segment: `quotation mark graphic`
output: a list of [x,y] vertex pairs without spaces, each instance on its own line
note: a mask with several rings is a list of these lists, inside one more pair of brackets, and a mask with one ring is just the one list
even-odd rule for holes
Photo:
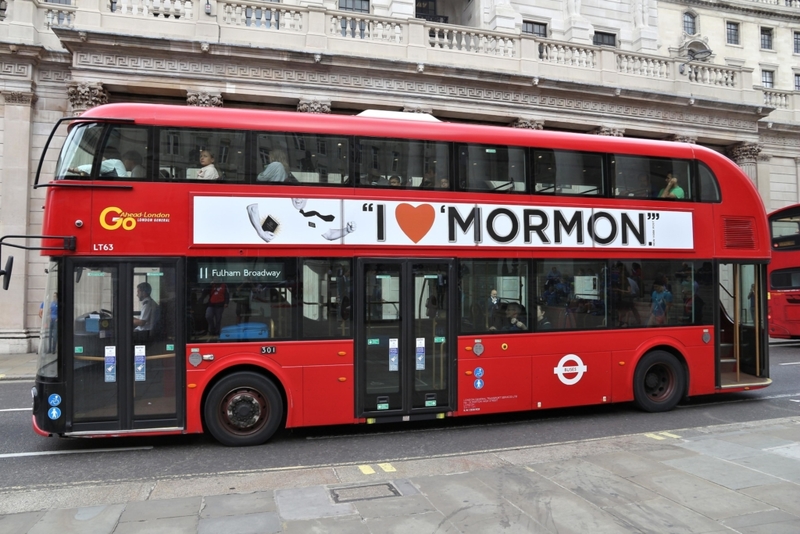
[[660,213],[654,212],[652,212],[647,214],[647,219],[650,220],[659,220],[660,218]]

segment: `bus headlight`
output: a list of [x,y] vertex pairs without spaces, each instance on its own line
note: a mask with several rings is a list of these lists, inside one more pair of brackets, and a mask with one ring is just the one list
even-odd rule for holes
[[38,392],[36,387],[34,385],[31,389],[31,393],[32,399],[36,399]]

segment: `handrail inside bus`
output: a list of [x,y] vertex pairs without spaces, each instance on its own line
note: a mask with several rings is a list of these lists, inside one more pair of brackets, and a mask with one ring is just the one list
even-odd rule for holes
[[[74,251],[76,248],[76,236],[70,236],[29,235],[7,235],[0,237],[0,259],[2,256],[2,247],[4,244],[9,247],[27,250],[65,250]],[[35,247],[10,243],[3,243],[7,239],[63,239],[63,246]],[[4,269],[0,270],[0,274],[3,278],[3,290],[8,289],[13,268],[13,256],[9,256]]]
[[42,151],[35,177],[33,188],[36,189],[43,186],[39,184],[40,175],[44,160],[50,143],[61,123],[71,121],[96,122],[123,123],[135,123],[135,119],[113,118],[89,117],[84,117],[78,116],[76,117],[64,117],[58,120],[51,131],[51,132]]
[[71,187],[84,188],[94,188],[117,189],[133,189],[133,184],[118,184],[98,183],[94,181],[79,183],[61,183],[58,181],[41,184],[37,187],[63,187],[67,188]]

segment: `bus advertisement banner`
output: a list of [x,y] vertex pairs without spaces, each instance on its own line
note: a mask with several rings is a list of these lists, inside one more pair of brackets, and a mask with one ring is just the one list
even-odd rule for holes
[[662,210],[657,211],[579,208],[529,205],[406,202],[381,200],[361,200],[194,196],[193,242],[197,245],[310,245],[345,244],[349,245],[490,246],[510,246],[540,248],[563,247],[599,247],[621,249],[693,249],[693,221],[691,212]]

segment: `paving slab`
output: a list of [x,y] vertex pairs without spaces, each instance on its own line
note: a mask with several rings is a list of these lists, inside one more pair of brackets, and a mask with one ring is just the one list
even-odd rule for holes
[[683,506],[715,520],[719,520],[748,513],[771,510],[773,507],[750,497],[689,474],[677,471],[648,475],[641,475],[631,478],[632,481],[646,488]]
[[576,495],[569,490],[527,468],[505,468],[477,474],[478,480],[487,488],[483,490],[488,496],[500,496],[535,520],[536,524],[540,525],[553,532],[584,534],[588,532],[595,534],[605,533],[614,534],[628,531],[629,525]]
[[655,499],[636,503],[622,504],[604,509],[625,523],[630,525],[633,532],[656,532],[660,534],[694,534],[724,532],[731,532],[725,526],[705,516],[663,497],[659,497]]
[[723,525],[734,529],[779,523],[792,522],[800,519],[800,517],[786,512],[782,510],[771,510],[773,511],[760,512],[729,518],[723,521]]
[[[400,517],[385,517],[367,518],[365,522],[371,534],[376,534],[460,534],[464,531],[455,526],[438,511]],[[499,529],[500,525],[483,525],[483,533],[489,533]],[[504,528],[501,532],[507,532]],[[536,530],[531,530],[530,532],[536,532]]]
[[197,534],[276,534],[282,532],[283,528],[279,517],[276,512],[267,512],[263,513],[242,514],[234,516],[228,516],[200,519],[197,528]]
[[273,491],[244,494],[218,495],[210,496],[204,498],[200,515],[201,519],[247,514],[271,512],[277,512],[277,508]]
[[586,460],[579,459],[568,463],[559,462],[544,464],[538,464],[531,469],[571,491],[576,495],[599,507],[616,506],[632,503],[636,503],[657,498],[656,494],[613,473]]
[[288,522],[283,524],[283,534],[379,534],[376,532],[372,532],[364,521],[359,516],[347,516],[343,517],[323,518],[308,520],[300,520]]
[[197,532],[199,519],[196,514],[195,516],[191,516],[151,519],[143,521],[122,523],[114,530],[114,534],[194,534]]
[[406,497],[393,497],[352,502],[358,512],[364,519],[390,518],[424,514],[431,512],[437,512],[437,510],[429,500],[424,496],[419,494]]
[[50,510],[29,530],[27,534],[109,534],[113,532],[126,505],[116,504],[118,505],[86,507],[74,509],[64,509]]
[[199,515],[203,500],[202,497],[188,497],[190,498],[147,500],[148,501],[128,503],[120,519],[120,523],[133,522],[138,522],[159,519],[190,516],[194,517]]
[[[658,461],[641,455],[640,450],[635,453],[629,452],[615,452],[588,456],[583,459],[620,477],[627,478],[642,474],[661,472],[671,470],[660,461]],[[691,458],[696,456],[696,454],[680,455],[679,458]]]
[[7,534],[26,534],[45,514],[44,510],[37,512],[32,512],[11,514],[0,516],[0,532]]
[[784,481],[796,484],[800,484],[800,464],[797,460],[776,454],[766,453],[761,453],[755,456],[740,458],[733,461],[736,463],[756,471],[767,474]]
[[741,490],[742,493],[769,504],[783,511],[800,517],[800,486],[792,483],[781,483],[776,485],[754,487]]
[[277,490],[275,496],[276,502],[280,516],[284,520],[304,520],[351,515],[358,514],[352,503],[335,504],[328,489],[324,487],[318,486],[317,487]]
[[702,454],[709,457],[730,460],[752,456],[760,452],[760,449],[755,448],[742,445],[714,437],[694,440],[686,440],[675,443],[676,445]]
[[703,456],[696,456],[692,457],[663,461],[664,464],[730,489],[737,490],[750,487],[775,484],[781,481],[774,477],[742,466],[731,462]]

